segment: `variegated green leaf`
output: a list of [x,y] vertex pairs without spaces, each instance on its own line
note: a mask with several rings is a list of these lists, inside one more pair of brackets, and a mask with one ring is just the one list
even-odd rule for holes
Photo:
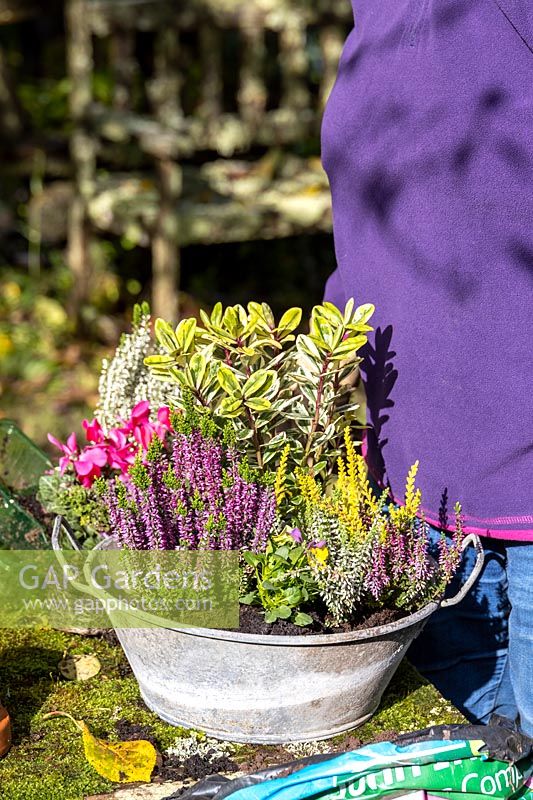
[[349,298],[345,306],[343,315],[344,323],[347,324],[352,321],[355,302],[354,297]]
[[361,334],[360,336],[356,336],[346,339],[337,346],[331,357],[335,360],[342,359],[347,357],[361,348],[367,341],[367,337]]
[[219,300],[214,306],[212,310],[211,317],[211,322],[215,325],[220,326],[223,316],[223,307],[221,302]]
[[223,316],[222,323],[223,328],[228,331],[228,332],[234,340],[237,336],[238,330],[238,318],[237,307],[230,306],[226,308]]
[[178,341],[180,351],[184,353],[189,353],[193,347],[197,324],[195,318],[186,318],[181,320],[176,329],[176,337]]
[[269,410],[271,406],[271,402],[267,398],[261,397],[253,397],[251,398],[245,399],[245,405],[252,410],[258,412]]
[[186,381],[185,376],[183,370],[176,368],[171,368],[169,372],[169,377],[173,382],[182,386],[186,386]]
[[257,319],[263,319],[263,312],[262,307],[260,303],[251,300],[248,304],[248,309],[249,315],[254,317]]
[[174,366],[178,363],[176,357],[169,355],[156,354],[148,356],[144,359],[144,364],[152,368],[162,369],[167,368]]
[[[220,405],[220,412],[221,416],[228,418],[237,417],[240,413],[242,406],[242,400],[239,398],[228,397],[223,399]],[[249,433],[252,433],[251,429]]]
[[253,344],[255,348],[271,347],[275,349],[281,350],[283,349],[283,345],[271,336],[267,337],[263,335],[262,336],[254,340]]
[[311,336],[319,346],[327,347],[331,346],[331,341],[333,330],[332,325],[318,313],[316,313],[312,321],[310,332]]
[[299,351],[304,353],[310,356],[320,362],[322,361],[322,355],[316,345],[308,335],[300,334],[296,340],[296,346]]
[[267,395],[274,385],[276,378],[276,373],[271,370],[265,370],[259,369],[249,377],[243,387],[243,394],[246,399],[259,395]]
[[242,305],[238,304],[235,308],[238,316],[238,319],[241,330],[245,329],[248,323],[249,319],[246,310]]
[[202,388],[205,379],[208,365],[205,356],[199,353],[194,353],[191,358],[189,367],[195,387],[198,389]]
[[274,315],[271,308],[267,303],[263,302],[261,305],[263,314],[263,317],[271,329],[275,328],[275,320]]
[[278,325],[278,331],[282,333],[289,333],[295,330],[300,324],[302,316],[302,308],[295,307],[286,311],[281,318]]
[[374,313],[375,307],[372,303],[368,303],[360,306],[354,311],[353,318],[349,321],[353,324],[363,324],[367,323],[370,318]]
[[321,307],[318,307],[322,312],[325,317],[335,324],[343,324],[343,315],[339,309],[335,305],[328,301],[324,301]]
[[163,319],[159,318],[155,321],[154,327],[154,331],[158,342],[170,353],[180,349],[179,346],[179,342],[171,325]]
[[229,396],[237,395],[241,396],[241,386],[233,370],[229,367],[225,365],[221,365],[218,370],[217,377],[221,387]]

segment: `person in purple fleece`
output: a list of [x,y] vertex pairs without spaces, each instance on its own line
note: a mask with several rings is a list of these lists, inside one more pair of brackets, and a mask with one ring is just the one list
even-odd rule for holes
[[326,108],[322,128],[322,157],[331,185],[337,267],[326,287],[326,298],[342,307],[349,297],[376,304],[375,331],[366,350],[363,369],[368,401],[369,429],[366,444],[370,471],[401,499],[404,477],[414,460],[420,459],[419,481],[426,504],[425,513],[435,530],[447,528],[449,507],[460,500],[467,530],[482,535],[487,558],[481,578],[462,605],[437,612],[409,653],[411,661],[473,721],[487,722],[493,712],[519,720],[523,731],[533,736],[533,243],[533,4],[528,0],[353,0],[354,26],[343,48],[337,79]]

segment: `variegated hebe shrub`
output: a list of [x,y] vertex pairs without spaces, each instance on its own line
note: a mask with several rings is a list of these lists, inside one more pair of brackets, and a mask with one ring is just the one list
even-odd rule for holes
[[310,319],[308,333],[295,333],[301,322],[302,312],[299,308],[289,309],[277,322],[269,305],[250,302],[247,310],[241,305],[225,308],[218,302],[210,315],[201,312],[203,327],[193,319],[183,319],[175,329],[159,318],[154,325],[158,342],[167,353],[148,356],[145,361],[154,374],[168,384],[178,405],[183,405],[184,393],[191,393],[199,410],[209,410],[218,418],[230,420],[234,428],[237,442],[258,467],[275,466],[287,444],[290,467],[305,467],[325,477],[331,474],[341,449],[344,428],[355,419],[358,406],[353,397],[353,384],[350,380],[361,359],[356,354],[366,342],[374,307],[368,304],[357,307],[351,299],[342,313],[330,302],[314,307]]

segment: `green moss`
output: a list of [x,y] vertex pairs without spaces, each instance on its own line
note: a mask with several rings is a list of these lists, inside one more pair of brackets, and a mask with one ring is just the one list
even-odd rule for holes
[[[6,800],[81,800],[85,795],[112,790],[116,786],[101,778],[85,760],[80,735],[69,720],[61,718],[44,720],[42,715],[55,710],[66,711],[76,718],[83,719],[96,736],[112,740],[117,740],[116,724],[120,719],[152,726],[159,750],[168,748],[183,731],[166,724],[146,709],[141,699],[136,681],[127,671],[127,663],[121,649],[99,638],[90,638],[56,631],[0,630],[0,696],[9,709],[13,724],[14,744],[11,752],[0,764],[0,799]],[[63,656],[67,654],[95,653],[101,661],[102,669],[98,675],[83,683],[68,681],[61,676],[58,666]]]
[[[82,800],[83,796],[112,790],[115,786],[99,776],[85,760],[80,735],[68,720],[61,718],[44,720],[43,715],[53,710],[64,711],[86,722],[94,735],[111,740],[117,740],[116,723],[120,720],[151,726],[159,750],[166,750],[180,736],[191,732],[166,724],[147,709],[141,699],[136,681],[130,672],[121,648],[100,638],[86,637],[49,630],[0,630],[0,697],[9,710],[13,721],[14,745],[11,752],[0,764],[0,800]],[[384,697],[379,711],[371,721],[353,733],[365,743],[386,731],[413,731],[433,723],[463,722],[461,715],[448,704],[408,664],[402,664]],[[58,667],[60,660],[67,654],[95,653],[101,661],[102,669],[98,675],[83,683],[68,681],[61,676]],[[237,748],[236,758],[248,761],[253,754],[272,749],[273,761],[280,760],[275,748],[257,748],[247,746]],[[331,750],[342,748],[346,735],[331,741]]]

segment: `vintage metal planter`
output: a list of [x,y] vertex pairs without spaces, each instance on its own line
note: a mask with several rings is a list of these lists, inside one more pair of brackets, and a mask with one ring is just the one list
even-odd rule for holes
[[[243,742],[274,743],[328,738],[364,723],[377,709],[383,693],[409,646],[440,603],[432,602],[414,614],[389,625],[347,633],[294,636],[268,636],[213,629],[173,627],[169,624],[150,628],[115,628],[116,632],[138,682],[143,699],[154,712],[171,724],[202,730],[213,737]],[[464,542],[478,548],[477,565],[457,596],[439,605],[450,605],[459,602],[469,589],[481,569],[483,554],[477,537],[468,536]]]
[[327,738],[362,724],[376,711],[383,693],[411,642],[421,630],[425,622],[439,605],[432,603],[413,616],[391,625],[350,633],[297,636],[265,636],[209,629],[115,629],[139,684],[142,696],[149,707],[169,723],[188,727],[199,728],[214,737],[247,742],[272,743]]

